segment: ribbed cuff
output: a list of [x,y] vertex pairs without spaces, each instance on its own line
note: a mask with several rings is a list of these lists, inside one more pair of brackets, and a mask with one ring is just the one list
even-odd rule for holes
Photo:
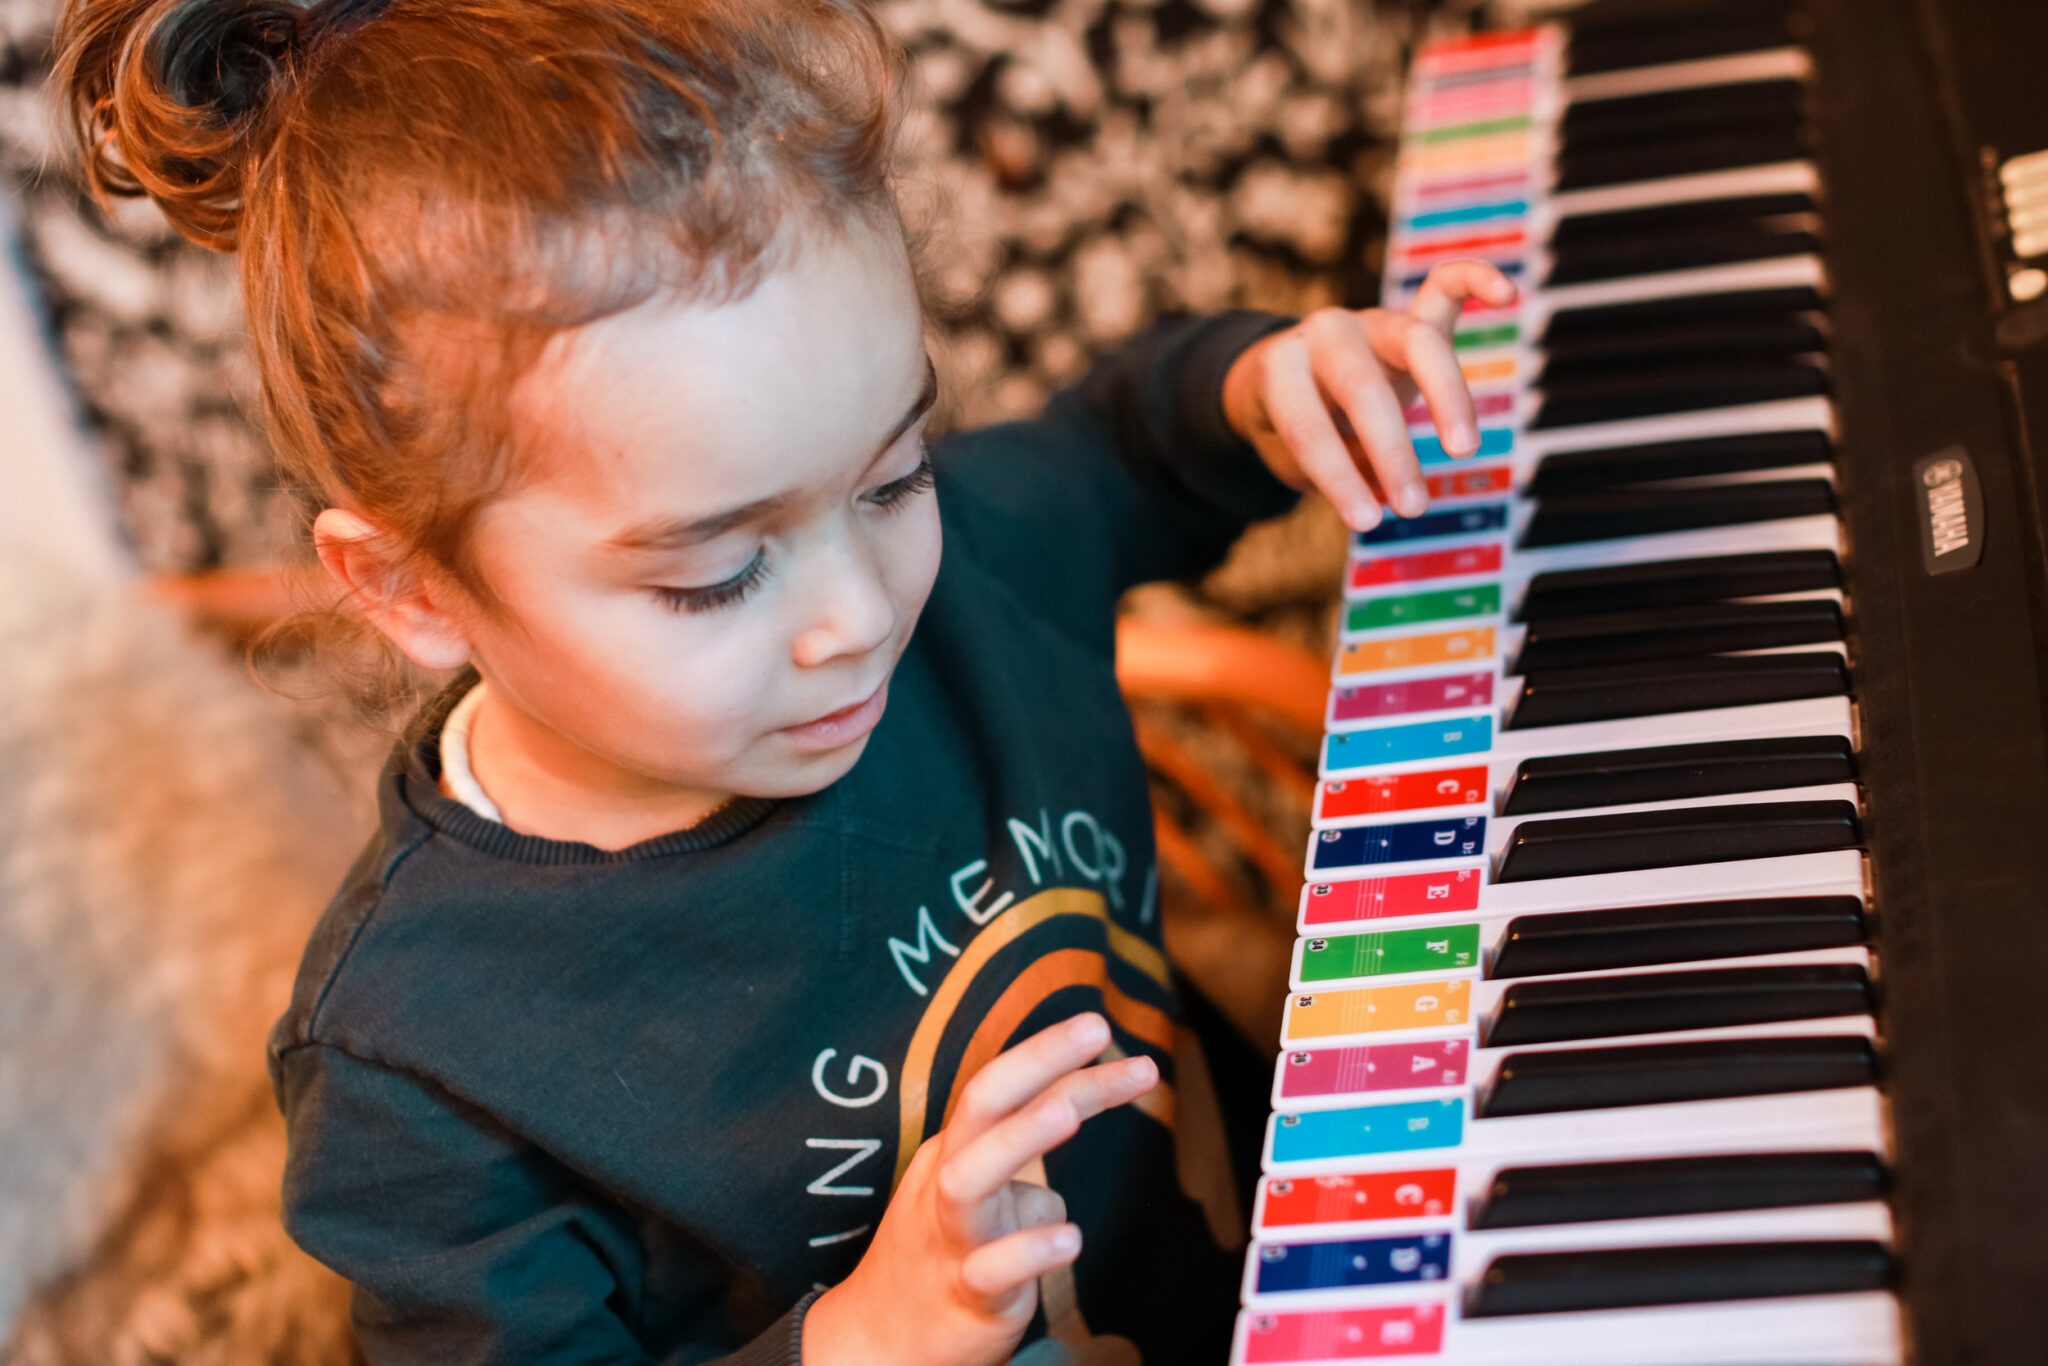
[[1242,353],[1264,337],[1293,325],[1297,318],[1237,309],[1201,319],[1178,360],[1177,424],[1190,440],[1181,477],[1205,499],[1252,522],[1291,511],[1301,495],[1275,477],[1254,448],[1230,427],[1223,405],[1223,385],[1230,368]]
[[715,1366],[801,1366],[803,1325],[809,1308],[823,1292],[822,1287],[806,1295],[770,1327],[738,1351],[718,1360]]

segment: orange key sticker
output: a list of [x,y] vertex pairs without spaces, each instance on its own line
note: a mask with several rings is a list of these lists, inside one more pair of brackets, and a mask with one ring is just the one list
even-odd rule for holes
[[1490,627],[1400,637],[1360,643],[1344,650],[1340,658],[1339,673],[1353,675],[1444,663],[1458,663],[1491,658],[1495,652],[1495,629]]
[[1289,998],[1285,1033],[1289,1041],[1415,1029],[1457,1027],[1470,1023],[1470,980],[1456,979],[1398,986],[1300,993]]

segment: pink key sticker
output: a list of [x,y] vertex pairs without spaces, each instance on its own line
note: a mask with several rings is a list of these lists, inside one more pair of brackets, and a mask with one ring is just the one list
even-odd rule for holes
[[1339,722],[1431,711],[1460,709],[1491,704],[1495,676],[1489,672],[1336,689],[1331,700],[1331,719]]
[[1282,1098],[1287,1099],[1464,1085],[1467,1072],[1469,1040],[1457,1039],[1421,1042],[1291,1051],[1285,1055],[1280,1071]]
[[1259,1364],[1433,1355],[1441,1351],[1445,1311],[1441,1304],[1426,1303],[1406,1306],[1324,1310],[1293,1313],[1252,1313],[1249,1320],[1244,1361]]
[[1468,912],[1477,909],[1481,884],[1480,870],[1465,869],[1448,872],[1311,884],[1306,888],[1304,922],[1310,926],[1407,915]]

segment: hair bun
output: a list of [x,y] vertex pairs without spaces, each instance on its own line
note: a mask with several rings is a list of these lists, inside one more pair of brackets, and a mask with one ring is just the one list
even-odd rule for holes
[[150,37],[150,53],[167,94],[179,105],[211,113],[221,124],[238,122],[263,106],[280,76],[288,72],[302,44],[302,10],[287,0],[185,0],[169,12]]

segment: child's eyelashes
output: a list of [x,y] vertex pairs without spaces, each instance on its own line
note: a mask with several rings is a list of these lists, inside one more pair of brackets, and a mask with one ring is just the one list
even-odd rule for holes
[[928,450],[921,449],[919,463],[910,474],[876,488],[868,496],[874,505],[887,509],[893,509],[931,490],[935,482],[934,472]]
[[671,611],[706,612],[737,604],[750,594],[766,578],[768,565],[765,551],[757,551],[746,567],[737,574],[719,583],[690,588],[656,587],[651,590],[659,603]]

